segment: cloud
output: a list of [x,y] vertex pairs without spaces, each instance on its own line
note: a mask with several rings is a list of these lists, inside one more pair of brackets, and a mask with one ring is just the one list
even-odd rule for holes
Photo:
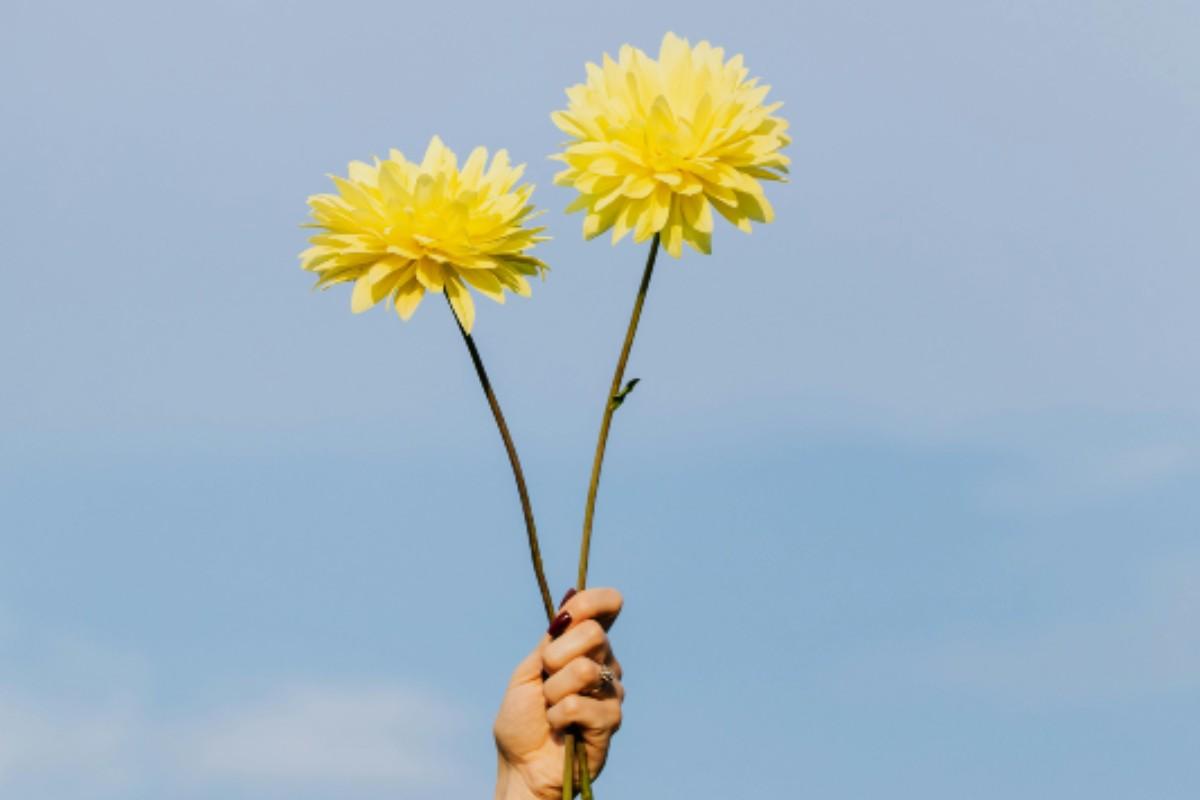
[[[470,720],[455,704],[431,691],[396,682],[280,682],[264,692],[195,711],[171,713],[155,702],[150,664],[141,656],[77,637],[25,629],[0,609],[0,689],[0,797],[34,797],[57,800],[203,795],[212,791],[224,796],[335,796],[344,799],[388,796],[443,795],[475,772],[457,764],[454,747]],[[21,671],[21,663],[38,667]]]
[[449,704],[424,691],[398,685],[307,684],[276,690],[242,703],[232,703],[188,717],[172,719],[130,698],[61,701],[43,694],[0,685],[0,795],[66,798],[128,797],[139,792],[201,786],[293,792],[302,789],[342,797],[393,795],[454,784],[457,771],[449,747],[452,735],[462,727],[462,714]]
[[139,751],[138,743],[144,740],[145,721],[138,710],[120,701],[81,708],[74,704],[20,692],[10,687],[0,687],[0,789],[0,793],[27,796],[51,794],[63,797],[103,796],[120,793],[136,780]]
[[443,702],[422,692],[400,686],[331,686],[309,685],[287,688],[245,705],[223,709],[177,727],[172,736],[175,761],[190,774],[206,779],[281,784],[377,785],[400,788],[414,784],[429,785],[444,781],[452,774],[452,763],[438,748],[459,725],[460,715]]

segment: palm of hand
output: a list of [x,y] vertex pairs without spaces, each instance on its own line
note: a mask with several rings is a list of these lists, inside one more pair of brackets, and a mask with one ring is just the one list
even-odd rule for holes
[[523,783],[537,792],[538,796],[554,800],[561,796],[564,749],[561,739],[554,734],[546,717],[546,705],[540,671],[523,675],[520,667],[505,695],[494,729],[495,738],[502,758],[519,772]]

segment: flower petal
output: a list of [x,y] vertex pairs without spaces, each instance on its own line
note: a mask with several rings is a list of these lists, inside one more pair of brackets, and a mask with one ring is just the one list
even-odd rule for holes
[[475,315],[474,303],[468,291],[458,278],[450,275],[445,284],[447,295],[454,312],[463,328],[468,334],[472,331]]
[[413,279],[397,288],[394,297],[394,305],[399,316],[406,321],[410,319],[423,298],[425,290],[417,280]]
[[416,276],[418,280],[428,291],[442,292],[446,279],[446,273],[442,265],[431,259],[425,258],[418,262],[416,266]]

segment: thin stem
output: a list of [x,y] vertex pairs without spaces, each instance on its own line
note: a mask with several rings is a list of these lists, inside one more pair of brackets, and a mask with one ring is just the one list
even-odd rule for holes
[[585,742],[581,738],[576,745],[576,759],[579,764],[580,770],[580,794],[581,800],[593,800],[590,774]]
[[564,759],[562,800],[573,800],[574,796],[574,789],[573,785],[574,777],[574,766],[575,738],[574,734],[568,732],[564,737]]
[[[508,456],[518,491],[525,521],[531,559],[547,617],[552,622],[555,610],[543,569],[533,513],[523,472],[516,449],[498,401],[493,390],[472,336],[464,329],[451,305],[451,313],[457,324],[494,417]],[[580,779],[582,800],[593,800],[589,771],[584,743],[581,739],[576,746],[574,734],[567,734],[564,739],[566,755],[564,766],[564,799],[573,800],[574,759],[571,757],[578,748],[581,771]]]
[[586,751],[586,745],[582,738],[577,739],[573,733],[567,733],[564,737],[564,746],[565,750],[563,780],[563,800],[572,800],[574,793],[574,765],[579,764],[579,787],[581,800],[593,800],[589,767]]
[[623,345],[614,374],[612,384],[606,399],[592,469],[585,510],[578,574],[577,589],[582,590],[586,585],[595,505],[612,417],[618,405],[613,401],[621,390],[626,365],[631,351],[650,282],[660,242],[660,234],[656,234],[651,245]]
[[[582,591],[586,585],[595,505],[612,417],[618,405],[616,398],[621,389],[625,370],[633,344],[651,279],[660,242],[660,234],[655,234],[651,245],[633,309],[610,389],[606,399],[595,453],[585,509],[577,583],[576,588]],[[568,733],[565,737],[563,800],[573,800],[574,761],[576,757],[574,734]],[[585,751],[581,747],[578,759],[581,770],[581,787],[584,800],[591,800],[591,791],[589,769]]]
[[451,305],[450,310],[468,350],[477,375],[493,415],[509,459],[520,500],[526,529],[531,560],[548,620],[553,620],[555,609],[543,568],[534,517],[525,479],[516,449],[498,401],[492,388],[485,369],[472,337],[462,326]]

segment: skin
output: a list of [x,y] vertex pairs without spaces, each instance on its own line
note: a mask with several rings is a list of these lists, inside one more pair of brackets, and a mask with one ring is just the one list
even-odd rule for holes
[[[592,778],[598,777],[605,763],[611,738],[620,726],[624,689],[621,683],[621,667],[614,657],[607,633],[621,611],[622,597],[615,589],[599,588],[579,592],[562,607],[573,618],[569,628],[556,639],[544,636],[536,648],[515,668],[493,728],[498,752],[496,800],[561,800],[564,756],[563,733],[573,726],[585,743]],[[610,666],[618,680],[604,690],[599,677],[601,665]]]

